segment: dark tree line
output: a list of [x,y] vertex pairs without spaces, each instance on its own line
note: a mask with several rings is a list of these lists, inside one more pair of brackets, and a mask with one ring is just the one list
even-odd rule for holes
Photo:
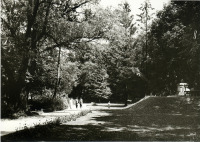
[[[45,97],[50,102],[60,99],[63,95],[71,97],[82,97],[86,100],[91,101],[97,101],[110,100],[127,103],[127,99],[141,98],[148,92],[152,92],[153,94],[172,95],[176,93],[176,86],[182,79],[189,83],[192,88],[199,89],[200,80],[199,43],[200,30],[199,23],[199,13],[200,6],[199,2],[174,2],[167,6],[161,11],[157,13],[157,17],[149,28],[146,36],[144,31],[135,39],[136,28],[133,22],[134,17],[131,14],[130,5],[126,2],[119,5],[119,7],[113,10],[99,7],[98,1],[90,0],[36,0],[22,1],[2,0],[2,35],[1,47],[2,57],[2,110],[3,114],[21,111],[26,111],[30,98],[39,100],[39,102],[43,102]],[[149,40],[146,42],[144,37]],[[147,45],[148,49],[143,47]]]
[[196,89],[194,90],[199,90],[200,84],[200,24],[199,26],[200,18],[200,2],[173,2],[169,5],[164,7],[164,10],[157,13],[157,19],[153,21],[150,32],[148,34],[148,60],[147,58],[148,68],[149,84],[151,91],[155,94],[172,95],[176,93],[177,89],[177,84],[183,81],[189,83],[190,87]]

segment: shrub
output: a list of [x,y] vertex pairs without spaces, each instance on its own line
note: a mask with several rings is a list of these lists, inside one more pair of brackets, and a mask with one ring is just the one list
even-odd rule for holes
[[31,100],[30,103],[32,107],[30,108],[33,110],[39,110],[43,109],[44,111],[49,112],[58,110],[62,110],[68,108],[68,103],[65,102],[68,102],[68,99],[63,97],[59,97],[54,99],[51,98],[53,97],[42,96],[42,97],[35,99]]
[[1,104],[2,102],[1,107],[1,118],[8,118],[12,117],[12,115],[14,112],[14,108],[6,103],[7,102],[2,99]]
[[6,100],[5,102],[3,98],[1,106],[1,118],[5,118],[16,119],[22,116],[26,116],[26,113],[23,111],[19,109],[19,110],[14,109],[14,107],[6,103]]
[[16,110],[13,105],[12,105],[6,102],[8,102],[4,96],[1,101],[1,118],[8,118],[15,119],[22,116],[26,116],[25,112],[22,110],[18,109]]

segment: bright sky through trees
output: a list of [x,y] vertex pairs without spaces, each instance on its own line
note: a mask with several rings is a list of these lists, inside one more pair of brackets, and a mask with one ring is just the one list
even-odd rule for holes
[[[142,6],[140,5],[146,1],[144,0],[101,0],[100,3],[103,7],[109,7],[116,8],[120,3],[127,2],[130,4],[131,12],[134,16],[133,22],[136,22],[136,28],[137,27],[139,26],[137,21],[136,21],[138,18],[137,14],[141,14],[139,13],[143,12],[138,9]],[[154,10],[150,11],[150,14],[154,13],[153,17],[155,17],[156,12],[162,10],[165,4],[167,5],[172,1],[170,0],[149,0],[151,4],[152,8],[154,8]],[[152,18],[151,20],[153,20]]]
[[[140,5],[146,1],[144,0],[102,0],[100,1],[100,5],[101,5],[105,7],[113,7],[113,8],[117,7],[120,3],[127,2],[130,4],[131,12],[135,17],[134,19],[136,20],[138,17],[137,18],[136,14],[140,14],[142,12],[138,9],[142,6]],[[153,9],[154,7],[154,11],[151,12],[155,13],[160,10],[162,10],[164,5],[167,4],[167,5],[172,1],[170,0],[149,0],[152,6]]]
[[[108,7],[112,6],[113,7],[117,7],[118,5],[119,4],[126,1],[127,2],[131,5],[131,8],[132,12],[134,15],[139,13],[140,11],[138,10],[142,3],[144,3],[145,0],[101,0],[100,3],[101,5],[107,7],[108,5]],[[153,8],[155,8],[155,13],[158,9],[159,10],[163,9],[163,5],[166,4],[167,4],[171,1],[169,0],[150,0],[150,4],[151,3]]]

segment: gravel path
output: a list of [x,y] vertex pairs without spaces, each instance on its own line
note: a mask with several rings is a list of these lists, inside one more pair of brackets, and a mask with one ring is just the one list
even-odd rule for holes
[[65,110],[48,113],[38,113],[41,115],[35,116],[25,117],[17,119],[12,120],[8,119],[1,119],[1,129],[0,127],[1,132],[1,136],[9,134],[19,130],[22,130],[26,128],[30,128],[35,126],[38,125],[42,125],[51,121],[59,117],[74,115],[75,115],[85,110],[92,110],[92,113],[90,113],[85,116],[80,117],[75,121],[71,121],[66,123],[69,125],[84,125],[91,124],[93,125],[102,124],[105,122],[97,122],[92,119],[94,117],[100,117],[110,115],[106,112],[101,110],[117,110],[126,109],[138,103],[147,98],[145,98],[134,104],[131,104],[126,107],[124,107],[124,104],[121,104],[111,103],[109,108],[107,103],[101,103],[94,106],[92,103],[85,103],[82,109],[74,109],[76,108],[71,109],[67,109]]
[[90,109],[86,107],[86,106],[81,109],[68,109],[60,111],[52,112],[48,113],[40,112],[38,116],[32,116],[24,117],[17,119],[12,119],[14,120],[8,119],[1,119],[1,129],[0,127],[1,132],[1,136],[6,135],[10,133],[12,133],[16,131],[26,129],[24,128],[29,128],[33,127],[37,125],[42,125],[52,121],[59,117],[74,115],[76,115],[80,113],[82,111],[88,110]]
[[97,121],[94,119],[92,118],[96,117],[95,118],[99,117],[99,118],[103,116],[109,116],[109,113],[106,112],[101,110],[102,111],[98,110],[100,111],[96,110],[98,111],[92,111],[92,113],[88,113],[88,114],[79,118],[74,121],[66,122],[68,123],[63,123],[63,125],[67,125],[65,124],[70,125],[96,125],[103,124],[105,123],[104,121],[100,122],[102,121]]

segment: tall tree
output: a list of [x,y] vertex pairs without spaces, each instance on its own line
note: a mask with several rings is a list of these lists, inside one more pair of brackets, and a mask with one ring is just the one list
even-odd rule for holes
[[[182,79],[190,84],[191,87],[198,89],[199,79],[199,51],[198,49],[199,45],[197,40],[195,39],[199,37],[199,34],[196,35],[196,38],[194,38],[194,33],[200,29],[198,24],[199,20],[200,2],[174,2],[169,5],[165,6],[164,10],[159,12],[157,15],[158,19],[153,22],[149,35],[149,56],[151,60],[148,64],[149,68],[151,69],[151,73],[149,75],[151,83],[151,88],[155,93],[160,94],[167,95],[171,95],[176,93],[176,86]],[[194,14],[190,15],[191,13],[189,12],[191,7]]]
[[[34,73],[33,66],[37,64],[37,56],[41,47],[47,49],[64,46],[69,48],[69,45],[75,42],[80,41],[83,36],[94,38],[100,35],[95,30],[91,33],[86,33],[87,35],[74,34],[74,36],[64,36],[69,32],[65,31],[69,25],[73,25],[74,21],[79,22],[77,16],[75,16],[77,13],[77,9],[83,6],[87,3],[92,2],[92,0],[71,1],[61,0],[47,0],[43,1],[39,0],[31,1],[8,1],[2,0],[2,18],[3,35],[5,39],[5,43],[3,40],[2,49],[2,67],[4,71],[5,79],[5,83],[3,83],[6,87],[3,92],[8,99],[8,103],[16,110],[25,108],[21,104],[21,99],[28,95],[28,89],[27,84],[29,81],[29,75]],[[17,54],[18,54],[16,61],[12,61],[12,56],[11,50]],[[14,66],[9,66],[15,62]]]
[[140,18],[136,20],[140,22],[138,25],[140,28],[140,29],[142,32],[145,31],[145,45],[144,45],[145,47],[143,48],[144,54],[143,65],[144,63],[143,68],[144,68],[143,71],[148,79],[147,75],[148,76],[147,62],[148,58],[148,37],[149,27],[152,20],[152,17],[154,13],[151,11],[155,9],[154,8],[153,9],[149,0],[145,0],[145,1],[141,6],[139,9],[141,12],[142,13],[136,15]]
[[[131,12],[130,7],[130,6],[127,2],[120,4],[118,9],[114,11],[114,14],[113,16],[116,20],[114,24],[112,29],[108,33],[109,45],[110,49],[107,51],[106,58],[109,77],[109,81],[111,89],[113,94],[113,98],[123,99],[123,101],[127,106],[127,101],[130,96],[128,94],[132,94],[130,88],[134,87],[134,83],[130,80],[134,80],[135,77],[136,79],[138,69],[136,72],[138,62],[135,60],[137,51],[136,48],[137,40],[133,38],[134,32],[135,34],[136,29],[133,22],[133,16],[129,13]],[[116,17],[114,16],[115,15],[119,15]]]

